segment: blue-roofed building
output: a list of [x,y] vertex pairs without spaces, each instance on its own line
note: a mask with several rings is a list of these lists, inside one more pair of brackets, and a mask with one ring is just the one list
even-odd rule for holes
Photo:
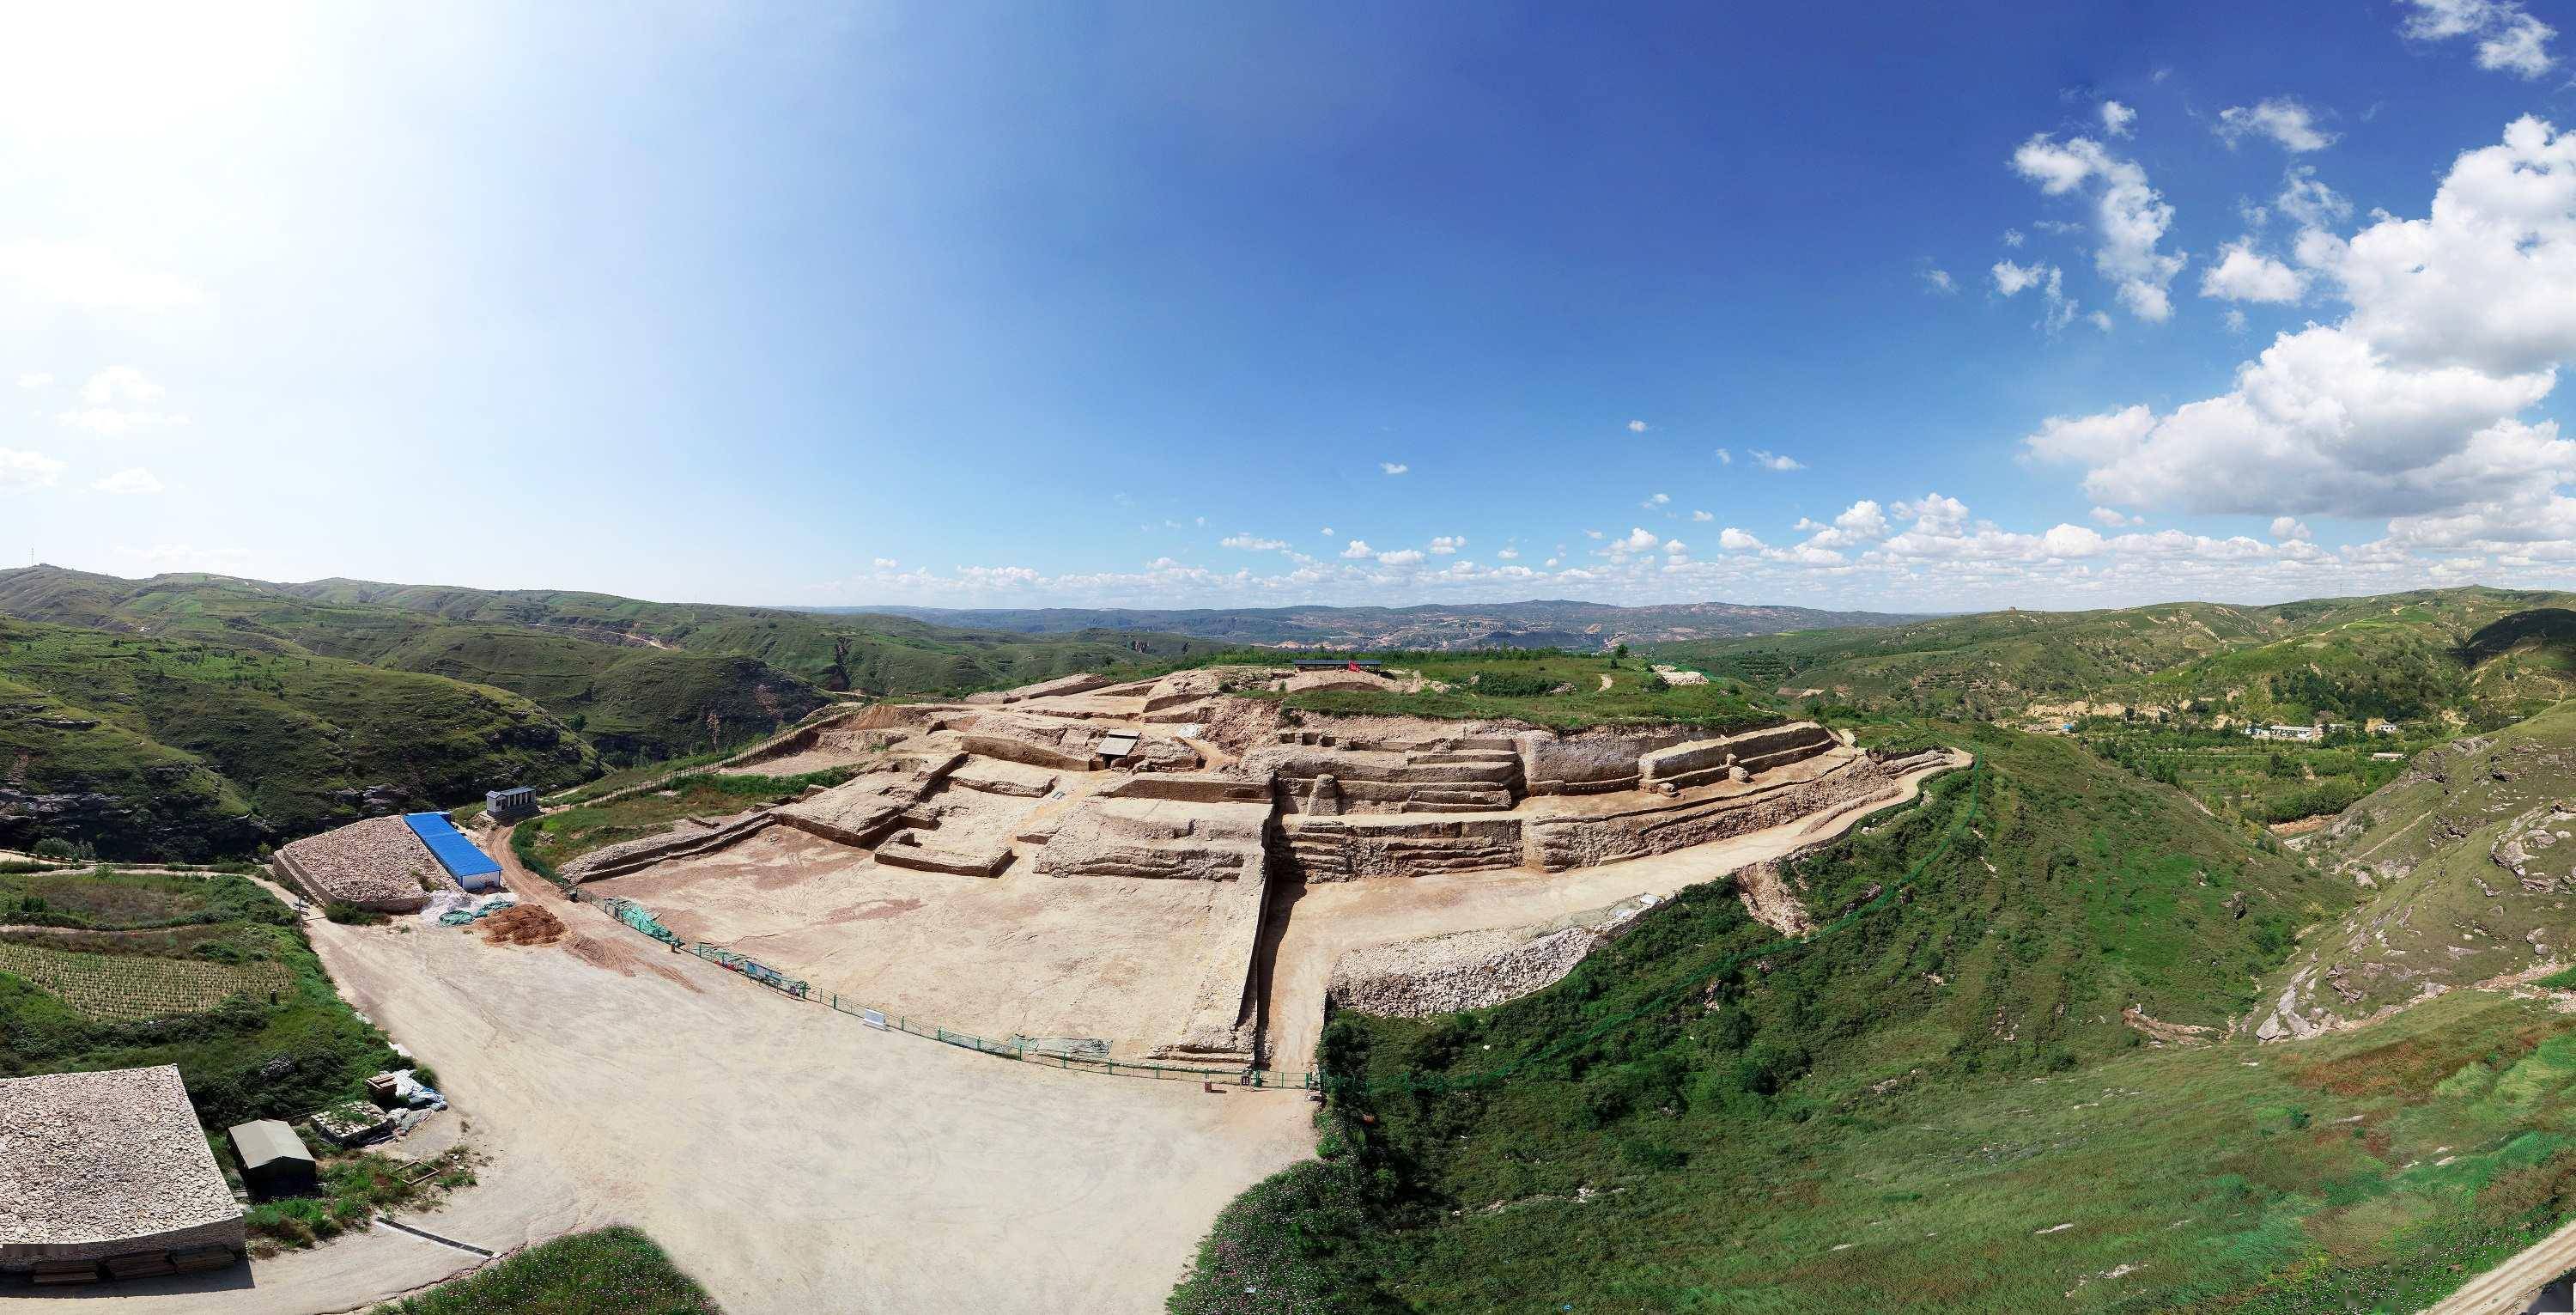
[[458,885],[467,891],[478,892],[498,888],[500,884],[498,864],[459,832],[442,812],[406,813],[404,820]]

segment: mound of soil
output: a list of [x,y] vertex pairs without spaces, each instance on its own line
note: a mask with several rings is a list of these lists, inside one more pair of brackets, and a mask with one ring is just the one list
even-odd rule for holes
[[566,929],[557,917],[545,908],[533,905],[521,905],[481,919],[478,923],[484,942],[497,945],[551,945],[562,939]]

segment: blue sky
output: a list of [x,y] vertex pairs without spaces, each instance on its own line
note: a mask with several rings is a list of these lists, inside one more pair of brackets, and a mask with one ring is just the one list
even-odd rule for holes
[[2457,583],[2576,585],[2576,443],[2558,436],[2557,368],[2576,356],[2576,133],[2564,0],[2389,0],[2329,5],[1726,7],[809,6],[89,9],[32,17],[0,54],[0,402],[0,553],[131,575],[187,568],[293,580],[327,575],[738,602],[1217,605],[1578,597],[1919,608],[2111,605],[2174,597],[2261,600]]

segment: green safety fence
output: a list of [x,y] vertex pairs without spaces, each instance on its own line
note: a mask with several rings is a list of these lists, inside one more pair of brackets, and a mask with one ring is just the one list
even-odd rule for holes
[[809,998],[810,988],[806,981],[791,978],[757,961],[730,951],[704,944],[688,944],[683,947],[691,953],[797,998]]
[[668,945],[679,946],[683,944],[682,939],[658,921],[648,909],[632,901],[616,897],[607,897],[599,902],[622,923]]

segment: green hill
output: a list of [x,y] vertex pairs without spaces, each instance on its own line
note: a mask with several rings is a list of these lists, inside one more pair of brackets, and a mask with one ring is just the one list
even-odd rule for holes
[[49,838],[89,844],[110,857],[192,858],[244,854],[259,844],[394,808],[453,806],[502,781],[556,787],[597,774],[597,753],[545,710],[509,691],[258,644],[139,637],[105,631],[0,620],[0,847],[21,848]]
[[2226,1031],[2274,988],[2299,927],[2339,921],[2362,892],[2346,878],[2249,842],[2180,796],[2054,737],[1942,725],[1933,733],[1977,749],[1981,765],[1792,867],[1822,925],[1800,942],[1753,924],[1723,881],[1685,890],[1549,990],[1496,1008],[1419,1021],[1336,1016],[1320,1055],[1331,1094],[1320,1160],[1293,1168],[1229,1206],[1173,1302],[1175,1311],[1422,1310],[2073,1311],[2411,1309],[2562,1220],[2576,1179],[2576,1020],[2507,993],[2459,992],[2361,1032],[2272,1047]]
[[2238,721],[2306,721],[2315,717],[2461,718],[2474,724],[2499,725],[2575,694],[2576,595],[2464,588],[2256,607],[2193,603],[2074,613],[2005,611],[1862,630],[1819,631],[1736,641],[1655,646],[1652,655],[1800,697],[1929,715],[2044,716],[2109,706],[2159,712],[2193,707]]

